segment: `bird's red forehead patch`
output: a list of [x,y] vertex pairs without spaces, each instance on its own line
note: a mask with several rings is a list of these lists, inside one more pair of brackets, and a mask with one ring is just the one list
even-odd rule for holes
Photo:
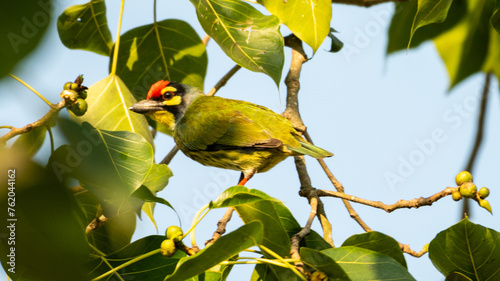
[[161,90],[167,86],[170,82],[169,81],[161,80],[152,85],[147,95],[147,99],[156,98],[160,97],[161,95]]

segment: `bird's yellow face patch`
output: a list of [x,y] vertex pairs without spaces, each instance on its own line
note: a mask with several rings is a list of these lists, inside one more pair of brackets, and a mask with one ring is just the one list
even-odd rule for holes
[[179,105],[182,101],[182,100],[181,96],[176,95],[177,90],[176,88],[171,86],[167,86],[161,90],[161,95],[163,99],[162,103],[168,106]]
[[164,100],[162,103],[168,106],[171,106],[178,105],[182,102],[182,98],[179,96],[174,96],[169,100]]

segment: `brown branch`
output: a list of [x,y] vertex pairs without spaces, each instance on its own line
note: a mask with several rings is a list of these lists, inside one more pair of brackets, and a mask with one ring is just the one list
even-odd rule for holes
[[[339,193],[344,193],[344,188],[342,184],[338,181],[328,167],[323,159],[317,159],[317,160],[327,176],[330,180]],[[359,215],[354,209],[348,200],[344,199],[343,198],[343,202],[345,206],[349,213],[350,217],[354,219],[365,231],[372,231],[372,229],[363,221]],[[313,143],[313,142],[310,136],[307,131],[303,131],[305,137],[308,142]]]
[[411,255],[411,256],[418,257],[416,258],[423,256],[426,252],[427,254],[428,250],[427,247],[425,247],[421,250],[418,252],[412,250],[408,244],[405,244],[399,243],[399,245],[402,251]]
[[[210,91],[207,95],[208,96],[214,96],[220,88],[221,88],[226,85],[226,84],[231,77],[233,77],[236,72],[240,69],[241,69],[241,66],[237,65],[235,65],[230,71],[224,75]],[[179,150],[179,149],[176,144],[171,150],[164,158],[160,163],[161,164],[166,164],[168,165]]]
[[355,6],[370,7],[379,4],[390,2],[404,2],[409,0],[332,0],[332,3],[340,4],[355,5]]
[[224,215],[221,220],[218,221],[217,225],[217,229],[214,233],[211,239],[207,240],[205,243],[206,246],[212,244],[224,234],[226,230],[226,226],[227,224],[230,220],[231,219],[234,208],[230,207],[226,210],[226,211]]
[[26,125],[21,128],[12,127],[10,131],[6,134],[0,138],[0,145],[5,145],[7,141],[16,136],[21,134],[26,133],[34,129],[45,125],[49,123],[52,118],[56,117],[59,111],[64,108],[66,103],[65,100],[61,100],[59,103],[50,105],[50,109],[43,117],[36,121],[32,123]]
[[108,218],[103,215],[100,216],[95,218],[86,228],[86,234],[88,235],[103,225],[108,221]]
[[207,36],[206,34],[202,40],[203,44],[206,46],[207,46],[209,41],[211,37],[207,34]]
[[374,201],[360,198],[340,192],[325,190],[317,189],[318,196],[323,197],[334,197],[369,206],[381,209],[389,213],[395,210],[403,208],[418,208],[422,206],[429,206],[442,198],[452,194],[453,191],[457,191],[459,187],[448,187],[443,190],[431,196],[426,198],[422,197],[409,200],[404,200],[402,199],[392,204],[385,204],[379,201]]
[[[487,103],[490,84],[492,73],[490,72],[486,74],[482,95],[480,107],[480,111],[477,122],[477,128],[474,145],[472,150],[467,164],[465,170],[472,173],[477,157],[477,156],[482,144],[484,132],[485,119],[487,108]],[[469,200],[465,199],[463,202],[461,216],[470,216]]]

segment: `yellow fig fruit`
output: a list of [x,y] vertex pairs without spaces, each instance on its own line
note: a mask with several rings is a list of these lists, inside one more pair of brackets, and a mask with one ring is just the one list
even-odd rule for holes
[[459,173],[458,173],[456,177],[456,182],[457,186],[461,186],[464,183],[468,182],[472,182],[473,180],[473,178],[469,171],[463,171]]

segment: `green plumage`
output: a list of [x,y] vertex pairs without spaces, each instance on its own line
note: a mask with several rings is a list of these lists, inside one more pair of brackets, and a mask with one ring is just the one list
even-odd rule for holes
[[191,86],[167,81],[159,81],[153,85],[148,93],[148,99],[135,104],[129,109],[138,113],[147,114],[167,127],[173,129],[173,137],[180,150],[186,155],[199,163],[209,166],[242,171],[245,179],[241,184],[258,172],[265,172],[289,156],[308,155],[317,158],[331,157],[333,154],[310,143],[303,139],[288,119],[262,106],[256,105],[248,102],[204,95],[201,91]]

